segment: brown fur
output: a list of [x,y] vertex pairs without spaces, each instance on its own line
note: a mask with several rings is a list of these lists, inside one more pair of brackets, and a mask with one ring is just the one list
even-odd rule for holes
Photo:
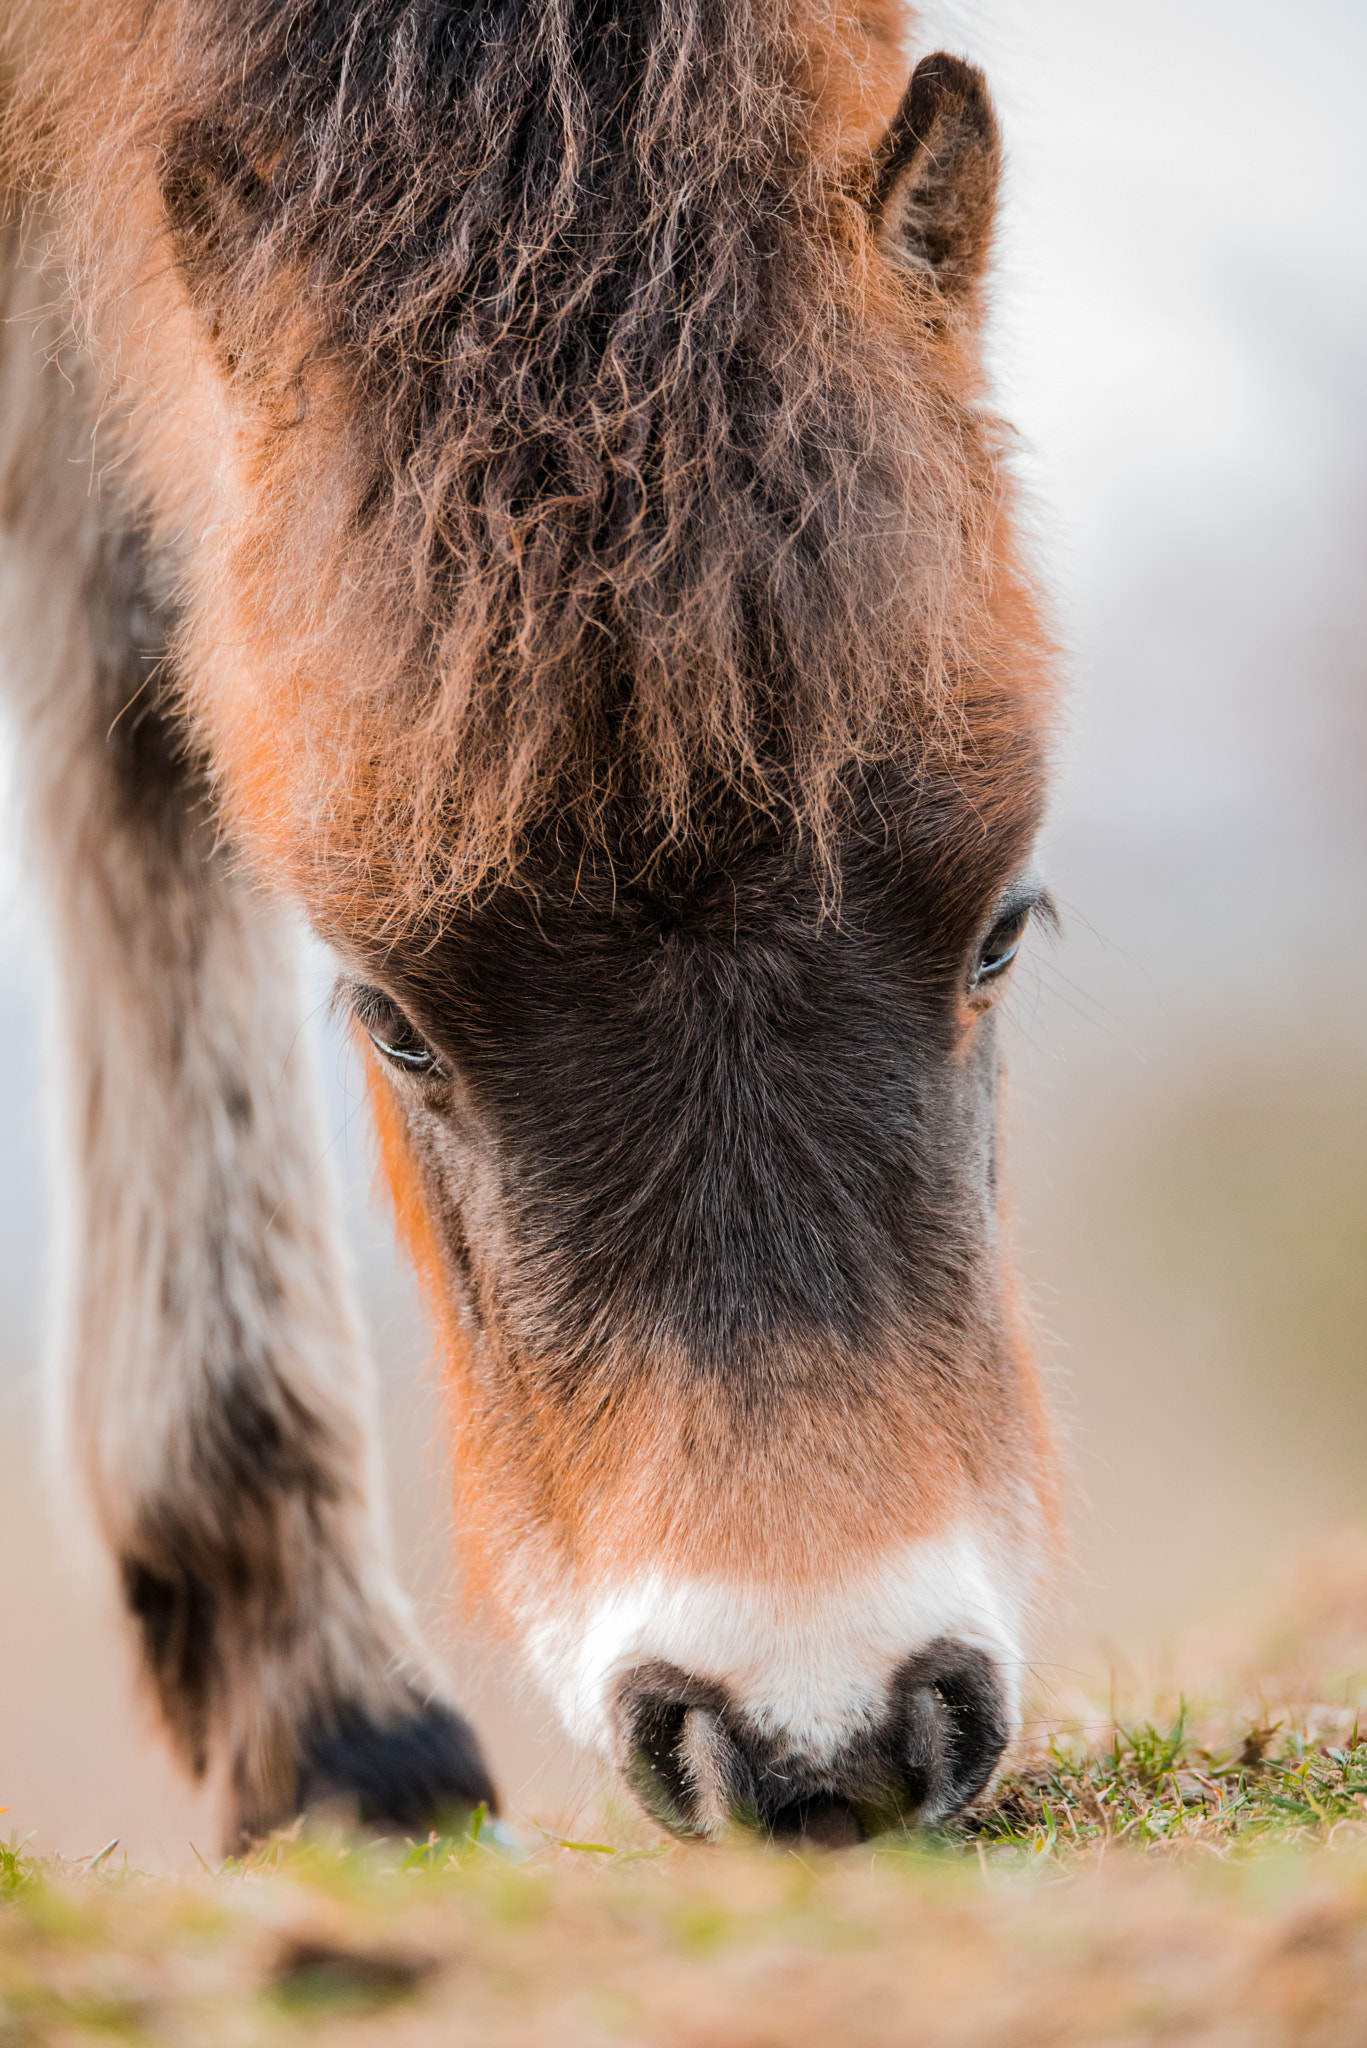
[[168,712],[164,608],[141,540],[89,487],[90,375],[49,311],[61,279],[39,267],[11,228],[0,240],[0,584],[5,679],[19,714],[26,826],[46,884],[47,920],[62,1001],[56,1066],[63,1110],[59,1362],[66,1433],[140,1629],[147,1674],[184,1762],[199,1775],[213,1760],[226,1780],[229,1839],[265,1832],[298,1798],[301,1743],[360,1712],[383,1726],[427,1705],[438,1684],[390,1565],[378,1482],[374,1404],[300,1032],[294,937],[287,913],[252,884],[215,826],[202,773]]
[[[439,1174],[415,1156],[393,1085],[372,1054],[367,1065],[385,1173],[402,1239],[413,1259],[443,1349],[455,1436],[458,1519],[469,1598],[496,1619],[514,1613],[535,1543],[543,1577],[566,1569],[610,1579],[653,1563],[693,1574],[803,1585],[828,1575],[833,1549],[850,1567],[930,1535],[993,1500],[1027,1544],[1039,1536],[1035,1499],[1013,1510],[1009,1500],[1023,1471],[1044,1488],[1047,1520],[1057,1525],[1049,1425],[1020,1302],[1008,1294],[998,1328],[953,1341],[952,1370],[941,1390],[923,1368],[930,1332],[879,1330],[879,1351],[863,1357],[787,1348],[762,1399],[788,1422],[782,1430],[756,1428],[754,1390],[694,1380],[666,1342],[599,1354],[567,1396],[552,1340],[542,1352],[501,1327],[495,1298],[474,1328],[458,1311],[469,1284],[444,1251],[432,1218],[445,1208]],[[501,1220],[496,1196],[468,1209],[483,1230],[497,1231]]]
[[[116,385],[137,408],[137,462],[193,597],[183,669],[232,814],[335,932],[467,900],[513,869],[538,823],[599,840],[615,803],[632,806],[648,846],[702,834],[719,788],[800,825],[830,862],[850,768],[903,753],[911,729],[952,756],[979,721],[979,678],[1009,672],[1034,691],[1043,648],[1011,547],[999,427],[985,411],[972,331],[944,321],[932,283],[896,275],[877,252],[862,202],[869,170],[840,151],[850,121],[820,119],[793,75],[819,60],[826,91],[847,104],[863,29],[840,14],[767,22],[744,5],[710,17],[681,0],[664,7],[624,158],[587,172],[593,131],[571,80],[568,0],[548,10],[543,63],[557,98],[537,212],[507,221],[499,169],[529,88],[491,61],[475,108],[423,126],[401,61],[381,88],[316,101],[285,55],[290,15],[268,11],[243,45],[218,0],[110,6],[83,72],[59,6],[51,6],[11,127],[58,203]],[[609,337],[601,352],[579,346],[593,322]],[[451,324],[472,293],[490,312]],[[184,536],[210,527],[209,557]]]
[[[1052,696],[1051,650],[1014,533],[1006,432],[986,406],[978,342],[1000,146],[982,80],[952,58],[921,66],[900,103],[900,21],[887,3],[665,0],[601,15],[582,0],[500,0],[497,22],[425,0],[277,7],[272,0],[107,0],[94,33],[80,0],[10,0],[4,168],[51,233],[50,278],[82,352],[75,432],[94,433],[106,531],[146,550],[165,637],[159,701],[227,836],[211,857],[294,898],[367,986],[441,1056],[421,1086],[368,1055],[386,1178],[450,1366],[464,1543],[476,1591],[515,1619],[526,1600],[644,1570],[808,1589],[977,1518],[1023,1582],[1044,1570],[1057,1519],[1047,1420],[995,1227],[991,1005],[971,970],[1038,828]],[[376,1560],[352,1343],[342,1333],[331,1387],[274,1327],[264,1352],[289,1447],[345,1506],[309,1553],[331,1593],[291,1582],[273,1624],[289,1648],[272,1735],[240,1770],[239,1825],[256,1825],[342,1774],[415,1696],[383,1666],[419,1657]],[[906,1645],[906,1715],[952,1755],[956,1650]],[[161,1695],[193,1757],[253,1705],[248,1652],[217,1688]],[[718,1272],[662,1298],[649,1230],[693,1235]],[[211,1256],[227,1226],[206,1213],[195,1309],[208,1329],[236,1328],[234,1290]],[[879,1089],[924,1115],[900,1151],[867,1107]],[[784,1033],[803,1014],[827,1049],[809,1084]],[[355,1657],[311,1661],[309,1599]],[[271,1515],[251,1586],[280,1569],[294,1541]],[[536,1209],[551,1184],[588,1222],[578,1243]],[[92,1330],[91,1412],[108,1412],[111,1369]],[[554,1008],[577,1015],[576,958],[598,1011],[567,1037]],[[794,1181],[745,1197],[746,1152]],[[465,1759],[436,1788],[478,1798],[483,1771]],[[982,1683],[985,1770],[1006,1724]],[[237,1555],[225,1537],[204,1578],[219,1600]],[[639,1147],[677,1060],[655,1161]],[[265,1168],[245,1153],[227,1176],[235,1199]],[[215,1514],[240,1512],[223,1473],[207,1482]],[[140,1525],[106,1513],[112,1539],[133,1555]],[[199,1430],[234,1427],[212,1388]],[[582,1157],[556,1151],[576,1101]],[[195,982],[188,945],[166,972],[178,990]],[[533,1029],[503,1003],[519,972]],[[639,1209],[643,1260],[618,1219]],[[857,1211],[879,1259],[848,1238]],[[597,1069],[612,1045],[619,1096]]]

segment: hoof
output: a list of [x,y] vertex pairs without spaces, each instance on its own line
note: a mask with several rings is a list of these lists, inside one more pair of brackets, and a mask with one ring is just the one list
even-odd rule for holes
[[424,1834],[463,1818],[481,1803],[497,1813],[498,1799],[473,1732],[462,1716],[444,1704],[432,1701],[399,1720],[380,1724],[358,1709],[344,1712],[310,1740],[300,1767],[297,1800],[300,1811],[331,1804],[352,1808],[358,1825]]

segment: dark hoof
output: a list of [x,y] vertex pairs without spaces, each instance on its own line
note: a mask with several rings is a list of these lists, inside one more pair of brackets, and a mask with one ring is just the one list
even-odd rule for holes
[[343,1713],[311,1739],[300,1768],[297,1801],[301,1811],[324,1806],[345,1806],[359,1825],[417,1834],[463,1822],[473,1808],[483,1805],[496,1814],[498,1800],[473,1732],[463,1717],[446,1705],[434,1701],[391,1723],[381,1725],[357,1709]]

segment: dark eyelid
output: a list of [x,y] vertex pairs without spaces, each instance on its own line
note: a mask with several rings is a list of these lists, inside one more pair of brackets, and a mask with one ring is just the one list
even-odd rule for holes
[[1003,976],[1018,953],[1030,922],[1041,923],[1056,933],[1059,928],[1058,912],[1052,898],[1042,884],[1031,875],[1021,879],[998,899],[990,925],[980,943],[977,961],[968,979],[971,991]]
[[380,1030],[387,1026],[392,1027],[396,1021],[409,1028],[403,1010],[382,990],[366,983],[352,982],[345,991],[353,1016],[366,1030]]
[[1062,917],[1056,902],[1049,890],[1041,886],[1036,891],[1030,904],[1032,921],[1048,930],[1055,937],[1061,936],[1063,928]]
[[[401,1048],[387,1046],[385,1040],[408,1034],[422,1046],[430,1058],[434,1072],[441,1070],[441,1061],[399,1003],[382,989],[353,977],[343,976],[339,980],[332,999],[332,1013],[344,1022],[354,1021],[391,1057],[397,1056],[400,1065],[408,1065]],[[411,1066],[417,1070],[416,1060]]]
[[336,977],[327,1006],[327,1016],[330,1023],[342,1028],[357,1020],[359,1014],[358,1001],[364,985],[348,973],[341,973]]
[[995,907],[991,921],[987,928],[988,936],[1000,926],[1028,915],[1054,932],[1060,930],[1061,920],[1053,898],[1043,884],[1031,878],[1025,878],[1006,891]]
[[394,1007],[382,991],[348,973],[343,973],[336,979],[328,1006],[330,1021],[343,1027],[357,1021],[364,1029],[380,1021],[378,1003]]

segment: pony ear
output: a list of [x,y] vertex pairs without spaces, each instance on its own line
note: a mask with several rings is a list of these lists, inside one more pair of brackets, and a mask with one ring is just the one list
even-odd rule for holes
[[889,261],[929,274],[949,301],[970,301],[986,267],[993,228],[1000,171],[1000,136],[982,72],[953,55],[938,53],[919,62],[896,115],[875,154],[875,183],[869,207],[875,237]]

